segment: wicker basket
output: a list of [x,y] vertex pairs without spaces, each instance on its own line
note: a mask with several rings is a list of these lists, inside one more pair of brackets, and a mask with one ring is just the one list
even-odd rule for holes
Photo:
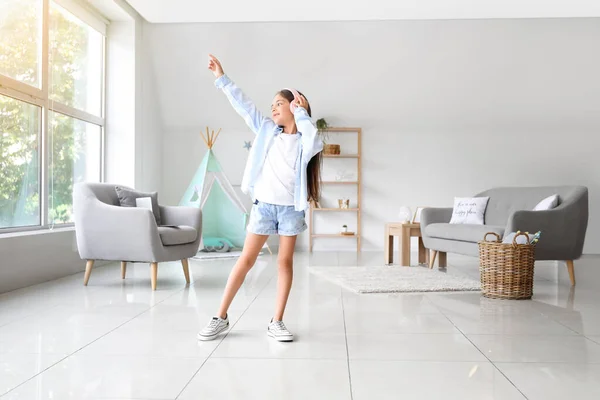
[[323,150],[323,154],[328,155],[339,155],[340,153],[340,145],[338,144],[325,144]]
[[[482,291],[483,296],[490,298],[507,299],[531,299],[533,292],[533,284],[535,253],[535,245],[529,244],[517,244],[516,240],[518,236],[525,235],[529,241],[529,236],[523,232],[515,235],[512,244],[503,244],[496,233],[487,233],[479,243],[480,272]],[[488,241],[487,238],[490,234],[496,236],[496,241]]]

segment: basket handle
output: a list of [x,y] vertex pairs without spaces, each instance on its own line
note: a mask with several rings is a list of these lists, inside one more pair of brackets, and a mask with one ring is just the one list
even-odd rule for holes
[[496,238],[495,242],[500,242],[500,237],[497,233],[493,232],[489,232],[485,234],[484,238],[484,242],[488,242],[487,237],[489,235],[494,235]]
[[516,247],[518,245],[516,241],[517,237],[524,235],[527,239],[527,244],[529,244],[530,240],[530,238],[528,234],[523,232],[520,232],[516,234],[513,239],[513,243],[511,244]]

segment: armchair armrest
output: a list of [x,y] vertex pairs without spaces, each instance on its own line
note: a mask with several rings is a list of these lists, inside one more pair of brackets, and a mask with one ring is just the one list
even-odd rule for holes
[[79,253],[82,259],[136,261],[146,261],[153,260],[156,250],[162,246],[155,219],[151,210],[142,208],[113,206],[102,202],[94,198],[89,197],[81,200],[75,215],[76,233]]
[[200,234],[200,232],[202,225],[202,209],[195,207],[173,206],[160,206],[161,218],[163,225],[185,225],[194,227]]
[[453,208],[424,208],[421,212],[421,220],[420,224],[422,233],[425,227],[430,224],[437,223],[449,223],[452,216]]

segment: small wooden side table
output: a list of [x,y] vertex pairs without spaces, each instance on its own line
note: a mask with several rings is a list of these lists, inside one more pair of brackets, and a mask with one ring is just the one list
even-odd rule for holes
[[389,223],[385,225],[384,241],[384,258],[385,264],[392,264],[393,258],[394,236],[400,236],[399,240],[400,244],[399,249],[399,261],[402,266],[410,266],[410,241],[411,237],[418,237],[419,260],[419,264],[429,264],[429,252],[425,249],[421,235],[420,223]]

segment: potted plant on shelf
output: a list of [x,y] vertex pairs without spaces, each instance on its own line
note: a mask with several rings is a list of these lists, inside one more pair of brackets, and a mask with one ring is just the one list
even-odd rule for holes
[[318,132],[322,137],[324,143],[323,154],[326,155],[336,155],[340,154],[340,144],[328,144],[327,141],[329,137],[327,129],[330,127],[324,118],[319,118],[316,122]]
[[342,233],[346,233],[348,232],[348,228],[347,225],[343,225],[342,228]]

